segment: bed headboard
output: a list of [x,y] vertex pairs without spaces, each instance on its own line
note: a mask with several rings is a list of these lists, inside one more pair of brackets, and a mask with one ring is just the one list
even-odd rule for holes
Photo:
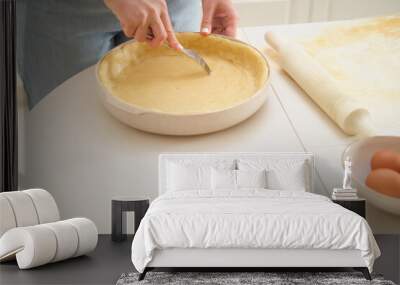
[[197,153],[163,153],[159,155],[159,196],[167,191],[167,173],[168,165],[170,162],[186,160],[191,161],[203,161],[205,160],[210,161],[233,160],[236,169],[236,161],[239,159],[269,159],[274,160],[278,159],[289,160],[304,160],[307,164],[309,170],[307,174],[309,183],[309,189],[306,189],[307,192],[313,192],[314,170],[314,158],[312,153],[303,153],[299,152],[285,153],[273,152],[275,153],[253,152],[224,152],[206,153],[201,152]]

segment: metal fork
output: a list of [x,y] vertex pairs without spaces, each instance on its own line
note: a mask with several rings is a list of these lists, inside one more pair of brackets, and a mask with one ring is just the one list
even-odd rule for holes
[[184,54],[193,60],[197,63],[206,71],[208,75],[211,73],[211,69],[210,68],[204,59],[196,52],[190,49],[184,48],[183,47],[182,51]]
[[[190,49],[189,49],[182,47],[181,52],[182,50],[182,53],[194,61],[198,64],[206,71],[208,75],[211,73],[211,70],[209,66],[203,58],[196,52]],[[148,40],[152,40],[154,37],[154,36],[151,30],[149,32],[146,37]]]

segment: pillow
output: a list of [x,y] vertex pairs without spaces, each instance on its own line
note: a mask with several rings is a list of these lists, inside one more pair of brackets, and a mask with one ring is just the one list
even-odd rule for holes
[[237,188],[267,188],[267,172],[264,168],[263,170],[238,170],[236,171],[237,181]]
[[200,190],[198,189],[207,190],[211,190],[211,168],[220,169],[236,169],[236,160],[221,158],[216,159],[211,156],[205,156],[200,158],[181,158],[169,160],[166,165],[165,182],[166,191]]
[[212,168],[211,175],[211,188],[214,190],[223,189],[227,189],[234,190],[237,188],[236,185],[236,170],[226,169],[220,169]]
[[308,161],[292,159],[240,159],[238,162],[238,170],[253,170],[257,169],[260,170],[264,169],[267,170],[266,177],[267,175],[267,189],[280,190],[305,191],[311,189],[310,185],[311,181],[309,181],[310,172]]
[[225,189],[236,190],[242,188],[267,188],[267,181],[266,170],[237,170],[221,169],[217,169],[213,168],[211,171],[211,188],[214,190]]
[[267,172],[268,189],[275,190],[305,191],[309,188],[306,188],[307,183],[306,182],[304,170],[301,166],[297,168],[284,170],[271,170]]
[[172,163],[169,164],[167,186],[168,191],[178,191],[191,190],[198,189],[196,190],[205,189],[211,189],[211,167],[207,166],[197,166],[183,165]]

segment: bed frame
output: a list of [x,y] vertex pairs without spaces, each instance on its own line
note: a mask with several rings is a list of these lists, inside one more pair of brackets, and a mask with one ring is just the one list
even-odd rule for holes
[[[218,248],[203,249],[191,248],[171,248],[169,249],[159,249],[155,251],[153,259],[139,276],[139,280],[143,280],[148,271],[156,269],[176,269],[184,271],[190,270],[197,271],[218,271],[222,269],[226,271],[270,271],[273,269],[289,271],[299,269],[313,271],[317,270],[324,271],[323,269],[332,270],[342,268],[352,268],[362,272],[367,281],[372,279],[359,250],[302,249],[270,249],[228,248],[224,249]],[[202,160],[207,159],[211,160],[230,159],[236,160],[241,158],[274,159],[293,159],[297,160],[302,159],[308,164],[310,170],[308,175],[309,187],[306,191],[313,192],[314,172],[314,159],[312,153],[173,153],[169,153],[159,155],[159,194],[166,192],[167,178],[167,166],[169,161],[190,159],[191,160]]]

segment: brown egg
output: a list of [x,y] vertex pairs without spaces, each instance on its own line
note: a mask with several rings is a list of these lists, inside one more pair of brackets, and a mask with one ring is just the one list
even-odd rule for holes
[[382,194],[387,195],[393,197],[400,198],[400,173],[397,172],[391,169],[383,168],[379,168],[381,169],[372,170],[367,177],[365,182],[368,187]]
[[381,150],[376,152],[375,153],[371,160],[371,169],[387,168],[390,169],[394,170],[400,173],[400,153],[394,151],[388,150]]

